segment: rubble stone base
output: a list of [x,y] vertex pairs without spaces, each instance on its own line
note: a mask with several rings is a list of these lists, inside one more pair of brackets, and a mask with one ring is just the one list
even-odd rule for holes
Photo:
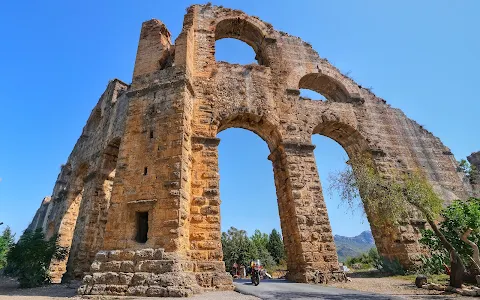
[[140,250],[122,250],[102,251],[98,252],[91,266],[90,273],[84,277],[83,284],[78,290],[79,295],[101,295],[134,296],[175,297],[187,297],[205,290],[229,290],[233,289],[232,277],[220,270],[204,264],[197,268],[197,263],[183,259],[177,253],[165,253],[163,249],[142,249]]

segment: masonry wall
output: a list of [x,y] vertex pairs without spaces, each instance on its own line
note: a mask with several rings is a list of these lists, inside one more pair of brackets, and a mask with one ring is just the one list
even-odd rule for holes
[[55,184],[51,198],[46,209],[44,203],[37,214],[41,216],[37,222],[37,227],[42,227],[48,238],[57,234],[60,244],[70,249],[70,254],[66,260],[54,262],[51,267],[53,282],[59,282],[67,269],[67,262],[72,275],[82,276],[84,270],[89,268],[95,254],[100,248],[100,241],[106,218],[105,214],[108,207],[108,197],[98,197],[99,192],[103,190],[103,181],[100,181],[104,152],[111,142],[122,138],[128,103],[128,99],[125,94],[128,85],[118,80],[112,80],[109,84],[93,110],[76,144],[65,165],[62,165],[60,173]]

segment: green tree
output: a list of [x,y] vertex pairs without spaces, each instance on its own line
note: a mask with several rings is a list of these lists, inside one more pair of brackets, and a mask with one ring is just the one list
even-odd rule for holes
[[475,166],[470,164],[467,160],[463,159],[457,162],[458,164],[457,171],[462,172],[463,172],[469,181],[471,183],[475,183],[480,180],[480,175],[479,170],[477,170]]
[[372,161],[367,157],[352,157],[349,162],[351,166],[335,175],[331,176],[331,189],[339,190],[343,199],[353,208],[361,196],[364,211],[373,216],[372,222],[377,226],[392,226],[409,217],[413,207],[422,214],[443,246],[448,252],[451,258],[451,265],[450,286],[461,287],[465,270],[463,262],[455,249],[439,229],[435,221],[439,216],[442,206],[442,201],[435,193],[423,174],[418,171],[400,174],[394,174],[393,178],[388,178],[381,176],[374,167]]
[[270,268],[276,265],[276,262],[267,248],[268,242],[269,242],[269,238],[268,234],[264,233],[257,229],[254,233],[250,238],[254,246],[255,256],[256,259],[259,259],[264,266],[266,268]]
[[[465,265],[469,265],[469,269],[479,274],[480,270],[480,259],[478,251],[478,245],[480,241],[480,199],[471,198],[466,201],[459,200],[455,201],[441,212],[442,220],[439,225],[440,230],[446,238],[453,246],[459,254]],[[437,268],[431,268],[431,272],[437,272],[441,270],[444,263],[449,264],[449,256],[438,237],[431,229],[422,231],[422,238],[420,241],[430,249],[432,253],[432,257],[428,258],[424,258],[425,262]]]
[[9,227],[5,227],[7,228],[5,229],[0,237],[0,269],[2,269],[6,266],[7,260],[7,255],[14,243],[14,235],[12,235],[11,230]]
[[228,270],[235,264],[248,266],[251,260],[255,259],[257,252],[254,243],[249,239],[245,230],[239,230],[232,226],[227,232],[223,232],[221,239],[225,263]]
[[280,235],[276,230],[277,229],[273,229],[269,236],[267,246],[267,248],[274,260],[277,264],[285,257],[284,245],[282,239]]
[[7,256],[7,267],[10,271],[10,275],[16,276],[22,288],[34,287],[43,285],[50,282],[49,266],[52,259],[64,259],[67,254],[67,249],[58,245],[56,236],[46,241],[41,228],[33,231],[26,230],[20,238],[18,242],[12,247]]

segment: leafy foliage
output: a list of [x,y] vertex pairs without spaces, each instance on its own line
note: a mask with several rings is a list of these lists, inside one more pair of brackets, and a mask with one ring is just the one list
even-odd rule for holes
[[426,217],[435,218],[440,212],[442,205],[442,201],[435,193],[423,174],[418,172],[414,172],[399,174],[394,174],[393,178],[388,178],[383,176],[375,170],[370,159],[366,157],[361,156],[352,158],[349,161],[350,166],[343,170],[335,174],[330,174],[330,190],[338,190],[343,201],[346,201],[350,208],[361,207],[363,211],[368,213],[375,217],[370,221],[379,226],[384,226],[399,222],[407,217],[411,211],[412,205],[422,212]]
[[273,229],[269,236],[267,247],[268,250],[277,264],[280,263],[281,260],[285,259],[285,254],[283,242],[281,237],[279,233],[274,229]]
[[355,257],[348,257],[345,263],[348,267],[356,269],[366,269],[377,268],[377,269],[381,268],[381,259],[376,248],[371,248],[369,251],[360,255]]
[[235,227],[231,227],[227,232],[228,233],[223,232],[221,237],[224,259],[227,269],[232,267],[235,264],[248,266],[250,261],[254,259],[256,255],[253,242],[248,238],[246,231],[236,229]]
[[399,259],[390,259],[383,257],[381,257],[379,268],[380,269],[385,273],[392,275],[405,275],[406,273],[405,269],[403,267],[398,260]]
[[[468,239],[478,245],[480,241],[480,199],[471,198],[466,201],[459,200],[455,201],[441,212],[443,220],[439,225],[440,230],[446,238],[453,246],[459,254],[465,265],[473,267],[471,258],[473,253],[472,248],[468,244],[461,240],[460,236],[468,229],[473,229]],[[450,259],[448,253],[443,246],[439,238],[431,229],[422,231],[422,238],[420,242],[428,247],[432,254],[432,258],[424,258],[426,264],[431,265],[435,263],[437,268],[433,267],[428,270],[433,274],[441,273],[444,269],[443,264],[449,264]],[[439,264],[443,265],[440,268]]]
[[345,201],[351,206],[362,196],[364,211],[371,216],[370,220],[374,225],[386,227],[395,224],[399,224],[405,219],[418,213],[412,207],[416,208],[425,218],[443,247],[447,250],[451,258],[450,285],[458,288],[463,284],[465,269],[464,263],[454,247],[445,237],[435,222],[442,208],[442,201],[436,194],[426,178],[419,170],[384,176],[375,169],[372,160],[367,157],[355,157],[350,159],[351,167],[331,178],[332,182],[331,188],[340,190]]
[[41,228],[34,231],[26,230],[15,245],[14,244],[7,256],[8,273],[17,277],[21,287],[26,288],[40,286],[50,282],[49,266],[52,259],[64,259],[67,254],[67,249],[58,245],[57,240],[55,236],[48,240],[46,240]]
[[475,181],[480,180],[479,176],[480,178],[479,170],[477,170],[475,166],[470,164],[467,160],[463,159],[459,161],[458,162],[457,172],[463,172],[469,181],[470,183],[474,183]]
[[269,269],[276,266],[283,258],[284,249],[280,234],[274,229],[270,235],[263,233],[258,230],[249,238],[245,230],[239,230],[233,227],[231,227],[228,231],[222,233],[222,243],[224,258],[227,269],[231,268],[234,264],[248,266],[250,261],[259,259],[261,261],[265,268]]
[[405,271],[401,265],[398,260],[391,260],[387,258],[380,256],[376,248],[371,248],[368,252],[352,258],[348,258],[345,264],[353,269],[359,269],[366,270],[374,268],[384,273],[391,275],[404,275]]
[[438,252],[434,252],[429,256],[421,256],[421,262],[422,262],[417,271],[419,273],[427,275],[443,274],[445,270],[445,265],[449,265],[450,261],[446,251],[440,251]]
[[7,256],[10,250],[14,243],[14,234],[13,236],[11,230],[8,226],[3,232],[1,236],[0,237],[0,269],[2,269],[6,266],[7,260]]

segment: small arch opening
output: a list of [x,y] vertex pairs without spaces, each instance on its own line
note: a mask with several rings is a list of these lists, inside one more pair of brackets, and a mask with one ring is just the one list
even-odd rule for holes
[[302,89],[306,89],[317,93],[323,95],[325,99],[329,101],[342,102],[349,102],[349,94],[341,83],[329,76],[319,73],[311,73],[302,77],[299,82],[298,88],[302,91]]
[[321,94],[312,90],[306,89],[299,89],[300,91],[300,97],[306,99],[314,100],[325,101],[327,100],[327,98]]

